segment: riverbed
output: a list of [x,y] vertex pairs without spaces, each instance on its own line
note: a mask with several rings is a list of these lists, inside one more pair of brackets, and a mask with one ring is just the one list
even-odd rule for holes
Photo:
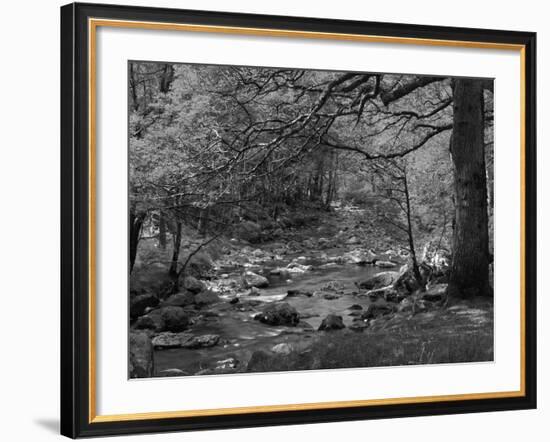
[[[168,349],[155,351],[155,374],[162,376],[167,370],[178,369],[189,375],[214,366],[219,366],[221,361],[231,361],[238,364],[249,359],[254,350],[269,350],[279,343],[288,343],[294,348],[307,347],[320,334],[317,330],[323,319],[329,314],[335,314],[341,316],[347,328],[353,322],[351,305],[366,307],[370,302],[368,297],[358,296],[356,283],[383,270],[371,265],[341,264],[320,265],[319,260],[313,257],[300,260],[306,266],[312,266],[311,270],[295,274],[282,276],[270,274],[271,270],[292,262],[298,257],[294,255],[286,256],[284,260],[276,259],[264,262],[260,270],[254,267],[256,271],[269,279],[269,287],[255,290],[256,294],[241,294],[239,304],[229,304],[229,300],[234,297],[234,293],[220,293],[221,302],[209,308],[207,317],[190,330],[194,335],[213,334],[220,336],[220,344],[209,348],[199,349]],[[255,321],[254,316],[269,302],[286,302],[297,310],[301,317],[301,322],[296,327],[284,326],[271,326]],[[240,277],[241,269],[234,269],[228,273],[224,273],[223,278],[231,280]],[[327,289],[327,284],[337,282],[337,290]],[[294,296],[286,295],[289,291],[302,293]],[[334,256],[343,250],[330,250]],[[255,306],[242,308],[242,304]]]

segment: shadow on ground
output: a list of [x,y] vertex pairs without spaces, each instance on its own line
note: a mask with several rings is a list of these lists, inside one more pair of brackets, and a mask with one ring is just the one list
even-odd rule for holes
[[60,428],[59,419],[51,418],[40,418],[33,421],[39,426],[49,431],[54,433],[59,434]]

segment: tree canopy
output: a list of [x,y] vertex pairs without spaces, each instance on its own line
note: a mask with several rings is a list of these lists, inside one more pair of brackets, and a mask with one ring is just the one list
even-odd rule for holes
[[[395,74],[318,71],[296,69],[129,62],[130,218],[134,255],[144,222],[158,229],[162,222],[176,238],[179,224],[188,225],[209,236],[232,232],[244,221],[265,222],[278,219],[288,211],[305,210],[312,206],[328,211],[335,202],[360,203],[372,208],[371,216],[406,249],[413,248],[409,237],[425,240],[436,237],[451,247],[456,218],[456,158],[462,150],[457,129],[457,84],[463,80],[453,78]],[[481,153],[485,193],[492,199],[492,81],[474,80],[480,94]],[[403,198],[403,183],[407,185],[406,202]]]

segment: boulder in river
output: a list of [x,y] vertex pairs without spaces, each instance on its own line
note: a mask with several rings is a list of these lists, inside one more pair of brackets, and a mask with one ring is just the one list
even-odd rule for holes
[[189,323],[189,319],[188,314],[182,307],[176,306],[168,306],[160,308],[161,316],[164,322],[164,326],[163,329],[167,331],[176,332],[182,331],[188,327]]
[[209,304],[213,304],[219,302],[220,300],[219,296],[214,292],[210,290],[206,290],[202,292],[195,296],[195,304],[198,306],[204,306]]
[[270,275],[286,277],[289,273],[288,270],[286,268],[282,268],[276,267],[278,268],[271,269],[269,273]]
[[134,327],[139,330],[151,330],[159,332],[164,330],[164,320],[161,313],[160,309],[156,309],[144,315],[139,317],[135,323]]
[[298,289],[290,289],[288,290],[287,291],[287,296],[291,297],[294,296],[304,296],[309,297],[313,296],[313,293],[311,292]]
[[248,296],[252,297],[257,296],[261,296],[261,291],[255,287],[251,287],[248,291],[244,293],[244,296]]
[[131,298],[130,305],[130,314],[131,318],[136,318],[144,314],[147,308],[156,307],[159,303],[159,299],[155,295],[151,294],[140,294]]
[[179,288],[189,291],[194,294],[200,293],[201,291],[205,290],[206,287],[204,283],[196,278],[192,276],[186,276],[183,280],[183,284],[179,284],[183,286]]
[[129,339],[129,374],[130,378],[141,378],[152,377],[154,370],[153,353],[153,349],[151,341],[146,333],[140,332],[131,332]]
[[343,321],[341,316],[333,314],[328,314],[323,320],[321,324],[318,329],[319,330],[330,331],[335,330],[339,330],[345,328]]
[[344,262],[351,264],[363,265],[375,262],[376,255],[370,251],[366,251],[357,249],[352,251],[348,252],[341,257]]
[[256,249],[251,252],[251,255],[257,258],[260,258],[264,256],[266,254],[260,249]]
[[392,261],[380,261],[378,259],[375,263],[375,265],[381,268],[393,268],[398,266],[398,264]]
[[399,276],[399,272],[390,271],[386,271],[377,274],[370,278],[366,280],[362,281],[357,284],[359,288],[364,289],[371,290],[380,288],[388,286],[394,283]]
[[154,348],[162,349],[171,348],[177,348],[181,347],[182,343],[187,341],[187,340],[191,339],[192,335],[188,333],[181,333],[165,332],[159,334],[152,339],[152,344]]
[[385,302],[378,302],[367,305],[368,306],[361,316],[362,319],[372,319],[387,315],[392,313],[395,311],[394,306]]
[[246,288],[254,287],[259,288],[263,288],[268,287],[269,283],[268,279],[251,271],[245,271],[242,276],[243,283]]
[[178,333],[164,332],[154,337],[151,344],[156,348],[164,349],[169,348],[180,348],[193,349],[206,348],[214,346],[219,342],[220,336],[215,334],[210,334],[195,336],[189,333]]
[[321,289],[323,291],[340,291],[344,289],[346,284],[342,281],[333,280],[335,281],[330,281],[324,285]]
[[271,348],[271,351],[275,353],[280,354],[287,355],[291,353],[293,349],[291,345],[287,343],[279,343]]
[[189,321],[188,314],[182,307],[176,306],[164,306],[150,312],[143,316],[139,317],[135,324],[135,329],[149,329],[157,332],[166,331],[178,332],[183,330],[188,327]]
[[188,340],[182,343],[181,347],[189,349],[207,348],[217,345],[220,339],[220,336],[215,334],[205,334],[207,335],[194,336]]
[[304,273],[313,269],[313,265],[305,265],[295,262],[290,262],[292,263],[288,264],[286,270],[290,273]]
[[262,312],[254,316],[254,319],[266,324],[273,325],[283,325],[296,326],[300,320],[300,316],[296,310],[287,303],[274,303],[266,306]]

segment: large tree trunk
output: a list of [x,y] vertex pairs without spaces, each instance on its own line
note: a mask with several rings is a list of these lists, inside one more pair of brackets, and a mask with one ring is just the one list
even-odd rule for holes
[[453,131],[451,142],[451,151],[455,172],[455,225],[453,241],[453,256],[449,284],[449,296],[464,298],[489,294],[489,262],[488,237],[487,190],[484,149],[483,89],[480,80],[458,79],[453,81],[454,108]]

